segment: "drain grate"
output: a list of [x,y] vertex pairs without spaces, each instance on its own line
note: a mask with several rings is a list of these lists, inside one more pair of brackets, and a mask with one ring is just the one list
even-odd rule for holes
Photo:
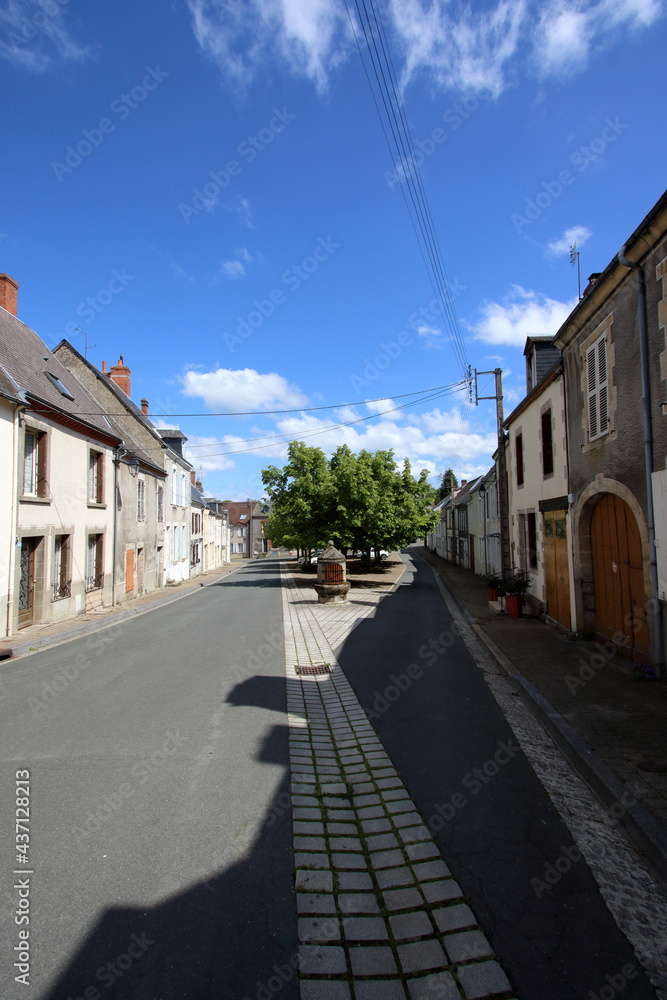
[[322,675],[331,674],[333,667],[329,664],[318,664],[320,665],[295,666],[295,670],[296,674],[301,676],[306,675]]

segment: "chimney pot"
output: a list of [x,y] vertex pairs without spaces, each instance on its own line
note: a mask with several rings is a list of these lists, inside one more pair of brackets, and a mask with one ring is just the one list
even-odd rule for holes
[[142,413],[147,416],[148,416],[149,412],[149,401],[144,398],[142,399],[141,400],[141,405]]
[[102,366],[101,370],[103,374],[108,374],[107,369],[107,365],[105,360],[102,361]]
[[19,285],[12,277],[3,272],[0,276],[0,305],[13,315],[17,317],[18,299],[18,293]]

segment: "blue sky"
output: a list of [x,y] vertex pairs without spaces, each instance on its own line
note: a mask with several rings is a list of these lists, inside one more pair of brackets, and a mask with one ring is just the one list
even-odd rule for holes
[[[51,347],[64,336],[82,351],[86,331],[91,362],[113,364],[121,353],[132,370],[132,396],[148,399],[157,423],[179,426],[189,437],[190,457],[211,493],[228,498],[262,495],[260,468],[284,462],[286,440],[297,438],[322,447],[387,448],[436,474],[451,465],[462,478],[489,467],[496,429],[493,402],[472,406],[460,390],[390,413],[382,412],[418,397],[372,402],[460,382],[462,353],[479,370],[503,367],[506,413],[525,395],[523,346],[528,333],[553,334],[576,301],[578,283],[567,252],[576,238],[583,277],[604,267],[665,189],[662,85],[666,32],[664,0],[554,0],[464,4],[434,0],[385,0],[380,5],[462,339],[458,352],[446,317],[439,311],[403,197],[407,173],[391,158],[342,0],[188,0],[91,5],[78,0],[5,0],[0,7],[0,84],[4,97],[0,269],[19,281],[19,314]],[[265,411],[357,403],[335,410],[270,414]],[[256,416],[182,416],[259,410]],[[488,378],[480,380],[480,395],[491,394]]]

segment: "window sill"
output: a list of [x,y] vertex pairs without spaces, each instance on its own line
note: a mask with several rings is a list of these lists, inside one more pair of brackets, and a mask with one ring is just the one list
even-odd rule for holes
[[99,502],[88,500],[87,504],[88,508],[101,509],[107,509],[107,502]]
[[24,495],[20,497],[20,503],[26,503],[48,505],[52,504],[52,498],[49,496]]

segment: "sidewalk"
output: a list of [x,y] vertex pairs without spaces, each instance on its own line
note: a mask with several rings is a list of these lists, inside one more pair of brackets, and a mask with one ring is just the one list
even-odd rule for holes
[[654,866],[667,878],[667,684],[663,682],[640,682],[632,675],[630,662],[620,656],[606,657],[594,642],[574,640],[534,618],[512,620],[489,610],[486,588],[481,578],[468,570],[449,563],[421,546],[414,552],[435,568],[442,582],[472,622],[476,632],[505,671],[512,677],[519,691],[571,763],[606,805],[622,803],[623,813],[619,821]]
[[101,608],[97,611],[79,615],[56,623],[38,624],[22,629],[14,635],[0,640],[0,672],[3,664],[13,658],[100,630],[116,623],[177,600],[198,589],[216,582],[252,561],[245,560],[227,565],[178,584],[168,586],[114,606]]

